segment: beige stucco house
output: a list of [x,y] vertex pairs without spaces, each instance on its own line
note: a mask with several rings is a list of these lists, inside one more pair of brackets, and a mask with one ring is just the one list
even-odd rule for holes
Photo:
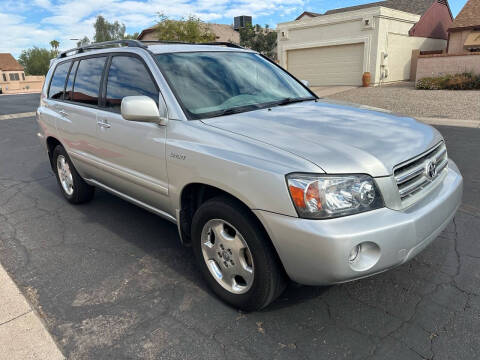
[[26,92],[40,92],[44,81],[44,76],[25,76],[24,69],[15,59],[10,53],[0,53],[0,93],[5,94],[12,94]]
[[[230,42],[238,44],[240,43],[240,37],[239,32],[234,30],[232,26],[223,24],[208,23],[208,28],[214,33],[216,37],[215,41],[222,42]],[[145,41],[153,41],[158,40],[154,27],[149,27],[151,28],[144,29],[139,35],[137,39]]]
[[278,55],[280,64],[300,79],[308,80],[312,86],[339,85],[361,85],[364,72],[370,72],[373,85],[410,79],[410,73],[412,50],[419,49],[424,51],[441,50],[446,48],[448,35],[447,30],[453,19],[447,0],[388,0],[363,5],[328,11],[324,14],[305,12],[294,21],[277,25],[278,37]]

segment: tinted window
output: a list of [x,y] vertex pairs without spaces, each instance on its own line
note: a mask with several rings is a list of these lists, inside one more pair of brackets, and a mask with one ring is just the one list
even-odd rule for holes
[[57,66],[54,73],[52,80],[50,84],[49,97],[53,99],[62,99],[65,85],[66,78],[71,62],[66,62]]
[[106,105],[109,108],[120,113],[120,108],[123,97],[141,95],[148,96],[158,103],[159,93],[145,65],[138,59],[133,57],[117,56],[112,59],[107,82]]
[[72,99],[73,91],[73,84],[78,66],[79,62],[77,60],[73,65],[70,71],[70,73],[67,82],[64,98],[66,100],[74,100]]
[[81,60],[78,67],[73,90],[73,101],[93,105],[97,105],[98,103],[99,89],[106,58],[104,57],[99,57],[95,58],[90,58]]

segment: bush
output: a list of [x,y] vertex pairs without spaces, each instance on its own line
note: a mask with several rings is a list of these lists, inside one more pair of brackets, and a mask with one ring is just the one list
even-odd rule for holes
[[476,75],[469,72],[459,74],[442,76],[438,77],[430,77],[421,79],[417,82],[416,87],[417,89],[426,90],[469,90],[480,89],[480,75]]

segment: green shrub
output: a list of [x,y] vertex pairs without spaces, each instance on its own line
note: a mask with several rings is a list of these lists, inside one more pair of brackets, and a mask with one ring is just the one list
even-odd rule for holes
[[438,77],[429,77],[421,79],[417,82],[416,87],[417,89],[426,90],[469,90],[480,89],[480,75],[476,75],[470,72],[466,72],[460,74],[450,75],[446,75]]

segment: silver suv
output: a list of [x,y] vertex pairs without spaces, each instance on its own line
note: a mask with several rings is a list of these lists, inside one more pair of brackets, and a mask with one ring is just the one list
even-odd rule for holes
[[262,309],[280,295],[289,279],[305,285],[325,285],[345,282],[384,272],[413,258],[435,239],[452,219],[461,202],[463,182],[459,169],[447,156],[444,140],[438,131],[413,119],[318,99],[305,85],[277,65],[256,52],[232,46],[172,44],[146,44],[134,40],[94,45],[65,52],[53,61],[43,89],[37,115],[42,140],[64,196],[71,203],[78,204],[91,200],[97,186],[177,224],[181,242],[192,246],[200,270],[214,293],[233,306],[246,310]]

